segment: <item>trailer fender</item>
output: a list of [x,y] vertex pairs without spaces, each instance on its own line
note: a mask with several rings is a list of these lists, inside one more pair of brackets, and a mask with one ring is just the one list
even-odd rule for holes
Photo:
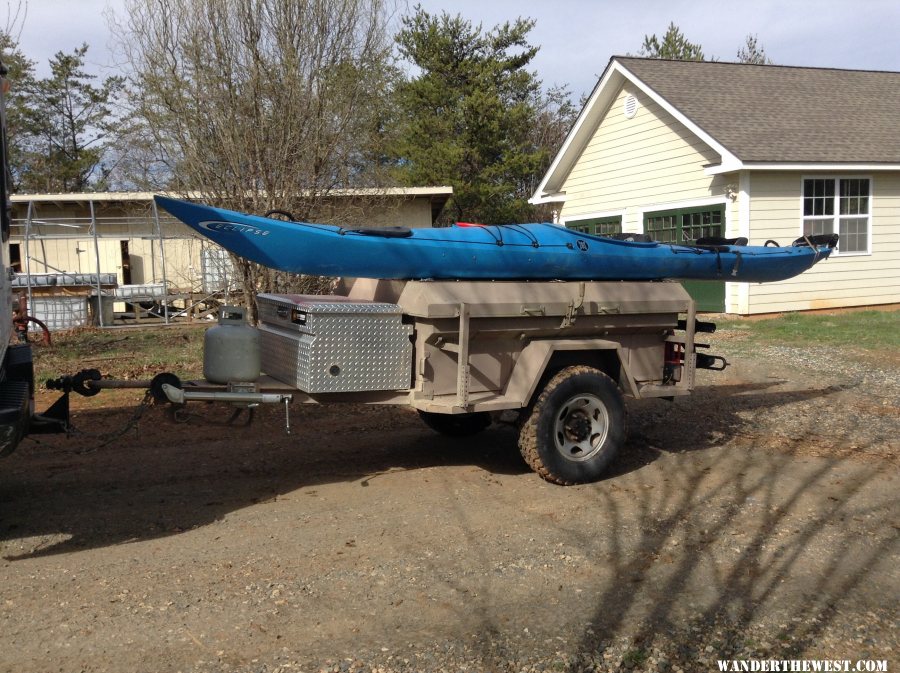
[[562,340],[536,340],[529,343],[522,351],[517,360],[503,393],[505,398],[519,402],[523,408],[528,405],[538,386],[554,353],[560,351],[615,351],[621,368],[620,384],[627,395],[638,396],[638,388],[626,364],[628,359],[624,358],[619,342],[603,339],[564,339]]

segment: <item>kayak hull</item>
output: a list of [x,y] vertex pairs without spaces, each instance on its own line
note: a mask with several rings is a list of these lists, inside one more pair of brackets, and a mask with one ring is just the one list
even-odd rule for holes
[[315,275],[410,279],[529,280],[724,280],[740,282],[773,282],[797,276],[831,254],[830,245],[756,246],[720,245],[696,246],[623,241],[585,234],[547,223],[393,230],[353,230],[334,226],[277,220],[164,197],[155,196],[156,204],[190,227],[236,255],[282,271]]

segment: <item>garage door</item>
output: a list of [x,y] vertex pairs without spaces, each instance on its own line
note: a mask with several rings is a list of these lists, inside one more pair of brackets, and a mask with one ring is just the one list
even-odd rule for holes
[[[696,208],[648,212],[644,218],[644,231],[658,241],[669,243],[692,243],[702,237],[724,237],[724,205]],[[684,281],[682,284],[695,301],[699,311],[720,312],[725,311],[725,283],[718,281]]]

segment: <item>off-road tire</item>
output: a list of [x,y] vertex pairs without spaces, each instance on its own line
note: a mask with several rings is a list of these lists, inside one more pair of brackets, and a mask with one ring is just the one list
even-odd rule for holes
[[625,442],[625,408],[622,395],[616,383],[603,372],[588,366],[573,366],[564,369],[551,378],[542,389],[524,417],[519,436],[519,448],[527,464],[545,480],[562,485],[571,485],[596,481]]
[[429,412],[418,410],[419,414],[424,423],[433,430],[441,434],[452,437],[465,437],[474,435],[488,428],[493,421],[489,412],[479,412],[463,414],[446,414]]

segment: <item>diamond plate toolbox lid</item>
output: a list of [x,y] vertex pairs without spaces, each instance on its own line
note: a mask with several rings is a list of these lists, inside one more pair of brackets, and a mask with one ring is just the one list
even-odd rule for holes
[[282,328],[305,332],[316,315],[344,316],[361,315],[402,316],[402,309],[398,304],[366,301],[333,295],[264,294],[257,295],[260,322]]

